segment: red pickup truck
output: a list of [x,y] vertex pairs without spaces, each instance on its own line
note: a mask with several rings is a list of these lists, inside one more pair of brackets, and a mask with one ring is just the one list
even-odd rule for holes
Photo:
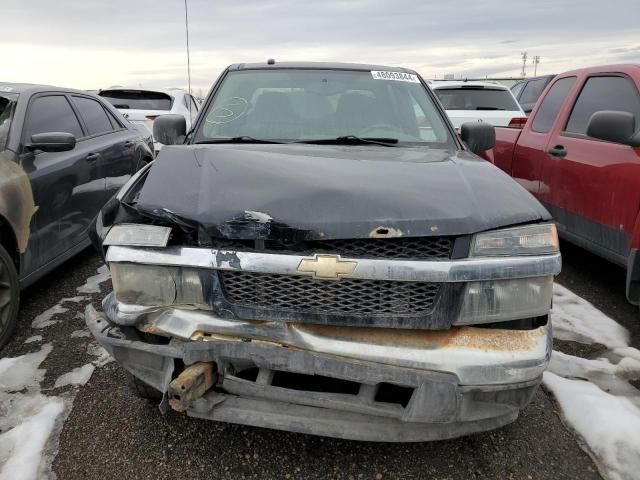
[[634,304],[640,303],[640,65],[614,65],[575,70],[557,76],[545,89],[523,129],[496,127],[496,146],[485,154],[485,158],[509,174],[542,202],[556,220],[559,232],[565,239],[620,265],[627,269],[627,299]]

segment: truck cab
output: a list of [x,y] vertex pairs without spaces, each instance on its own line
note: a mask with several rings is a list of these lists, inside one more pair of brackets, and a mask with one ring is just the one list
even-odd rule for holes
[[523,130],[496,128],[496,147],[486,154],[486,158],[508,173],[537,198],[552,214],[562,237],[627,269],[627,298],[634,304],[640,303],[640,163],[640,65],[615,65],[575,70],[556,76],[542,94]]

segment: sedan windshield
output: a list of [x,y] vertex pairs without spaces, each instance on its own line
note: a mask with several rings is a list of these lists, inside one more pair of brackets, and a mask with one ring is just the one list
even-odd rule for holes
[[455,148],[455,144],[435,103],[415,75],[376,75],[384,72],[299,69],[275,69],[270,71],[260,70],[248,70],[228,73],[207,109],[194,137],[195,143],[234,141],[329,142],[336,140],[348,145],[366,141],[370,144],[421,145],[443,148]]
[[8,139],[8,136],[18,95],[16,94],[0,93],[0,151],[4,150]]

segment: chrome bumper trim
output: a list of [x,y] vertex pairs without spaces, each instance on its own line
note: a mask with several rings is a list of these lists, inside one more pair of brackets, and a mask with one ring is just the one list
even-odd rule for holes
[[[431,282],[462,282],[522,278],[557,275],[561,268],[561,257],[558,253],[549,255],[492,257],[481,257],[455,260],[437,261],[382,259],[366,259],[346,257],[340,259],[358,262],[349,278],[356,279]],[[106,258],[107,262],[117,262],[241,271],[276,274],[313,276],[313,273],[301,272],[297,270],[302,260],[312,258],[307,256],[234,251],[187,247],[149,248],[110,246]]]

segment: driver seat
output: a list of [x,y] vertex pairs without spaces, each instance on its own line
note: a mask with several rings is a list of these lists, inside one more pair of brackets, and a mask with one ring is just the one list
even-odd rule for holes
[[356,135],[361,131],[367,127],[382,123],[382,117],[377,107],[376,99],[360,93],[353,92],[341,95],[336,111],[336,123],[340,129],[339,135]]

